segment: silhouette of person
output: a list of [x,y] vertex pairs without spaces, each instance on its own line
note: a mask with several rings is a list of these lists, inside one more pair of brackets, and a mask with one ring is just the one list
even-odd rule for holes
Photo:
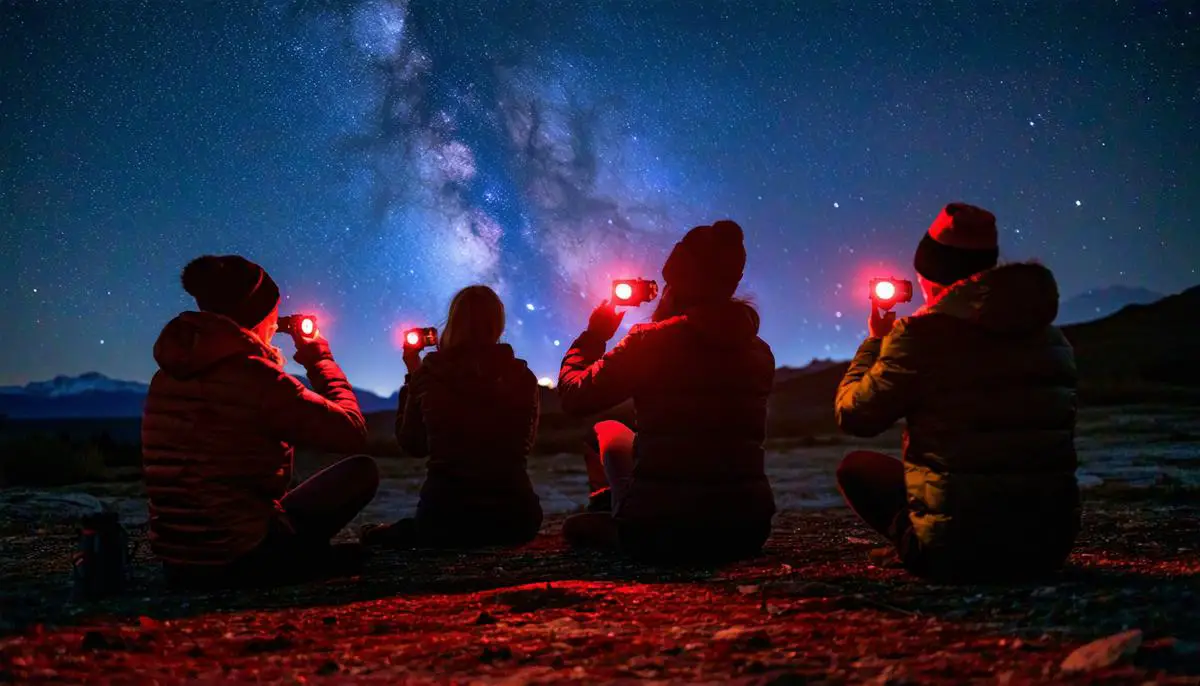
[[400,394],[395,436],[404,452],[412,457],[428,457],[426,479],[421,490],[415,517],[390,524],[363,527],[363,543],[395,546],[460,547],[522,544],[535,538],[544,515],[528,474],[526,460],[537,434],[541,390],[525,361],[516,357],[510,345],[498,342],[505,328],[505,308],[495,291],[478,284],[462,289],[451,301],[446,325],[436,349],[421,358],[418,348],[406,347],[403,359],[408,370]]
[[313,391],[285,371],[284,354],[270,343],[278,329],[279,288],[263,268],[237,255],[203,256],[191,261],[182,272],[182,287],[195,298],[200,311],[183,312],[165,326],[153,348],[159,368],[151,381],[142,423],[145,486],[149,497],[151,546],[172,584],[187,586],[271,583],[344,571],[356,561],[329,542],[374,496],[379,482],[375,462],[365,454],[347,457],[291,489],[294,447],[344,455],[363,450],[367,429],[353,390],[331,354],[329,342],[316,330],[311,337],[296,336],[295,360],[306,368]]
[[637,415],[637,433],[616,420],[597,423],[585,458],[593,494],[591,510],[602,510],[609,499],[612,510],[575,515],[564,524],[564,536],[574,545],[618,547],[634,557],[661,562],[722,561],[757,555],[768,536],[776,504],[763,466],[767,399],[773,384],[775,361],[769,346],[758,337],[759,315],[747,302],[733,298],[747,261],[741,226],[730,220],[693,228],[675,245],[661,272],[666,286],[650,323],[635,326],[610,352],[605,345],[616,333],[625,315],[605,300],[591,315],[587,329],[572,343],[562,362],[558,391],[564,411],[575,416],[593,415],[632,398]]
[[838,424],[847,433],[864,437],[878,435],[903,417],[906,421],[903,462],[877,452],[849,452],[837,470],[838,486],[854,512],[895,546],[901,560],[914,574],[947,579],[1015,579],[1055,572],[1066,561],[1079,528],[1080,504],[1073,439],[1076,413],[1076,370],[1071,346],[1054,325],[1060,297],[1051,271],[1036,263],[1000,264],[995,216],[981,208],[954,202],[943,209],[917,247],[914,264],[925,303],[914,315],[896,321],[894,312],[883,315],[873,306],[869,321],[869,336],[861,345],[838,390],[835,407]]

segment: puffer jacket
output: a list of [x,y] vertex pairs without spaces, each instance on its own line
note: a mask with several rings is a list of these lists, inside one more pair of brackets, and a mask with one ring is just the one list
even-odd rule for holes
[[773,492],[763,469],[767,399],[772,387],[775,363],[770,347],[758,337],[759,317],[753,308],[735,300],[717,304],[697,307],[661,322],[635,325],[611,351],[605,353],[605,343],[586,331],[573,343],[563,361],[557,390],[565,412],[578,416],[594,415],[632,397],[637,415],[633,482],[613,513],[619,523],[668,529],[710,526],[768,530],[775,510]]
[[493,528],[537,531],[543,517],[540,502],[528,475],[526,460],[537,434],[541,394],[535,376],[507,343],[479,348],[429,352],[416,372],[407,376],[400,393],[395,436],[407,455],[428,458],[426,479],[422,487],[417,512],[417,519],[451,529],[486,517]]
[[273,520],[287,522],[278,502],[292,479],[293,445],[345,455],[365,448],[366,426],[352,389],[326,347],[303,360],[315,393],[284,371],[282,356],[229,318],[209,313],[185,312],[167,324],[154,346],[154,356],[160,368],[151,381],[142,423],[144,475],[150,510],[150,540],[153,551],[163,562],[175,565],[223,565],[253,550],[266,536]]
[[1074,438],[1077,378],[1072,348],[1053,323],[1058,311],[1058,289],[1051,271],[1035,263],[1016,263],[996,267],[950,287],[939,299],[898,322],[884,340],[869,339],[861,346],[838,391],[835,414],[843,431],[860,436],[876,436],[902,417],[907,419],[903,455],[910,516],[915,534],[935,573],[984,570],[993,565],[1035,571],[1057,567],[1065,560],[1079,528],[1080,506]]

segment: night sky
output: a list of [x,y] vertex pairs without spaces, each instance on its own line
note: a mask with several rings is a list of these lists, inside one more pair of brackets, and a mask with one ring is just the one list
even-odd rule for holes
[[[118,378],[149,380],[153,341],[171,316],[195,306],[177,280],[182,266],[197,254],[238,252],[266,266],[286,296],[281,312],[313,311],[353,383],[390,394],[404,377],[394,333],[404,325],[441,324],[452,292],[475,281],[496,286],[509,309],[506,338],[540,376],[556,376],[559,359],[615,276],[656,277],[672,243],[691,226],[729,216],[746,229],[749,259],[741,292],[754,298],[780,365],[851,354],[865,332],[868,276],[911,276],[911,251],[943,204],[957,199],[988,207],[999,217],[1003,259],[1040,258],[1057,273],[1063,296],[1118,283],[1174,293],[1200,281],[1200,8],[1189,2],[713,2],[295,2],[133,1],[45,2],[0,0],[0,239],[1,385],[95,370]],[[650,314],[646,306],[625,318],[630,325]]]

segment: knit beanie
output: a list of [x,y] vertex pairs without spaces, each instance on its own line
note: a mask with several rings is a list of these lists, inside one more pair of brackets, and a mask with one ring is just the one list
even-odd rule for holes
[[942,210],[920,242],[914,256],[914,268],[919,275],[934,283],[947,286],[991,268],[997,264],[999,251],[995,216],[987,210],[964,203],[951,203]]
[[205,255],[190,261],[181,274],[183,289],[194,297],[201,311],[223,315],[233,320],[245,328],[250,329],[260,323],[278,306],[280,295],[277,285],[262,267],[240,256],[234,255],[215,256]]
[[733,220],[721,220],[709,225],[694,227],[675,245],[662,269],[663,279],[676,295],[685,300],[698,301],[727,299],[733,296],[742,277],[746,261],[743,229]]

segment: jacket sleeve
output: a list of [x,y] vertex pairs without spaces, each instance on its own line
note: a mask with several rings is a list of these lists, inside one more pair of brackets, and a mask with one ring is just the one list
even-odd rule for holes
[[315,390],[310,391],[296,378],[277,368],[259,365],[269,377],[266,381],[261,403],[264,421],[286,443],[299,447],[346,454],[365,451],[366,443],[366,423],[353,390],[340,368],[331,357],[325,357],[307,364],[307,375]]
[[835,406],[837,423],[844,432],[854,436],[867,437],[878,435],[908,414],[917,394],[917,374],[914,351],[916,341],[906,322],[901,319],[886,339],[868,338],[861,344],[838,389]]
[[647,342],[643,333],[635,326],[625,338],[606,354],[604,342],[586,330],[574,341],[563,359],[559,377],[558,393],[564,413],[576,416],[586,416],[609,409],[632,397],[644,375]]
[[420,385],[420,379],[413,379],[411,375],[406,375],[405,382],[400,390],[395,429],[396,439],[402,451],[408,456],[421,458],[429,455],[427,434],[423,416],[421,394],[414,389],[414,382]]

